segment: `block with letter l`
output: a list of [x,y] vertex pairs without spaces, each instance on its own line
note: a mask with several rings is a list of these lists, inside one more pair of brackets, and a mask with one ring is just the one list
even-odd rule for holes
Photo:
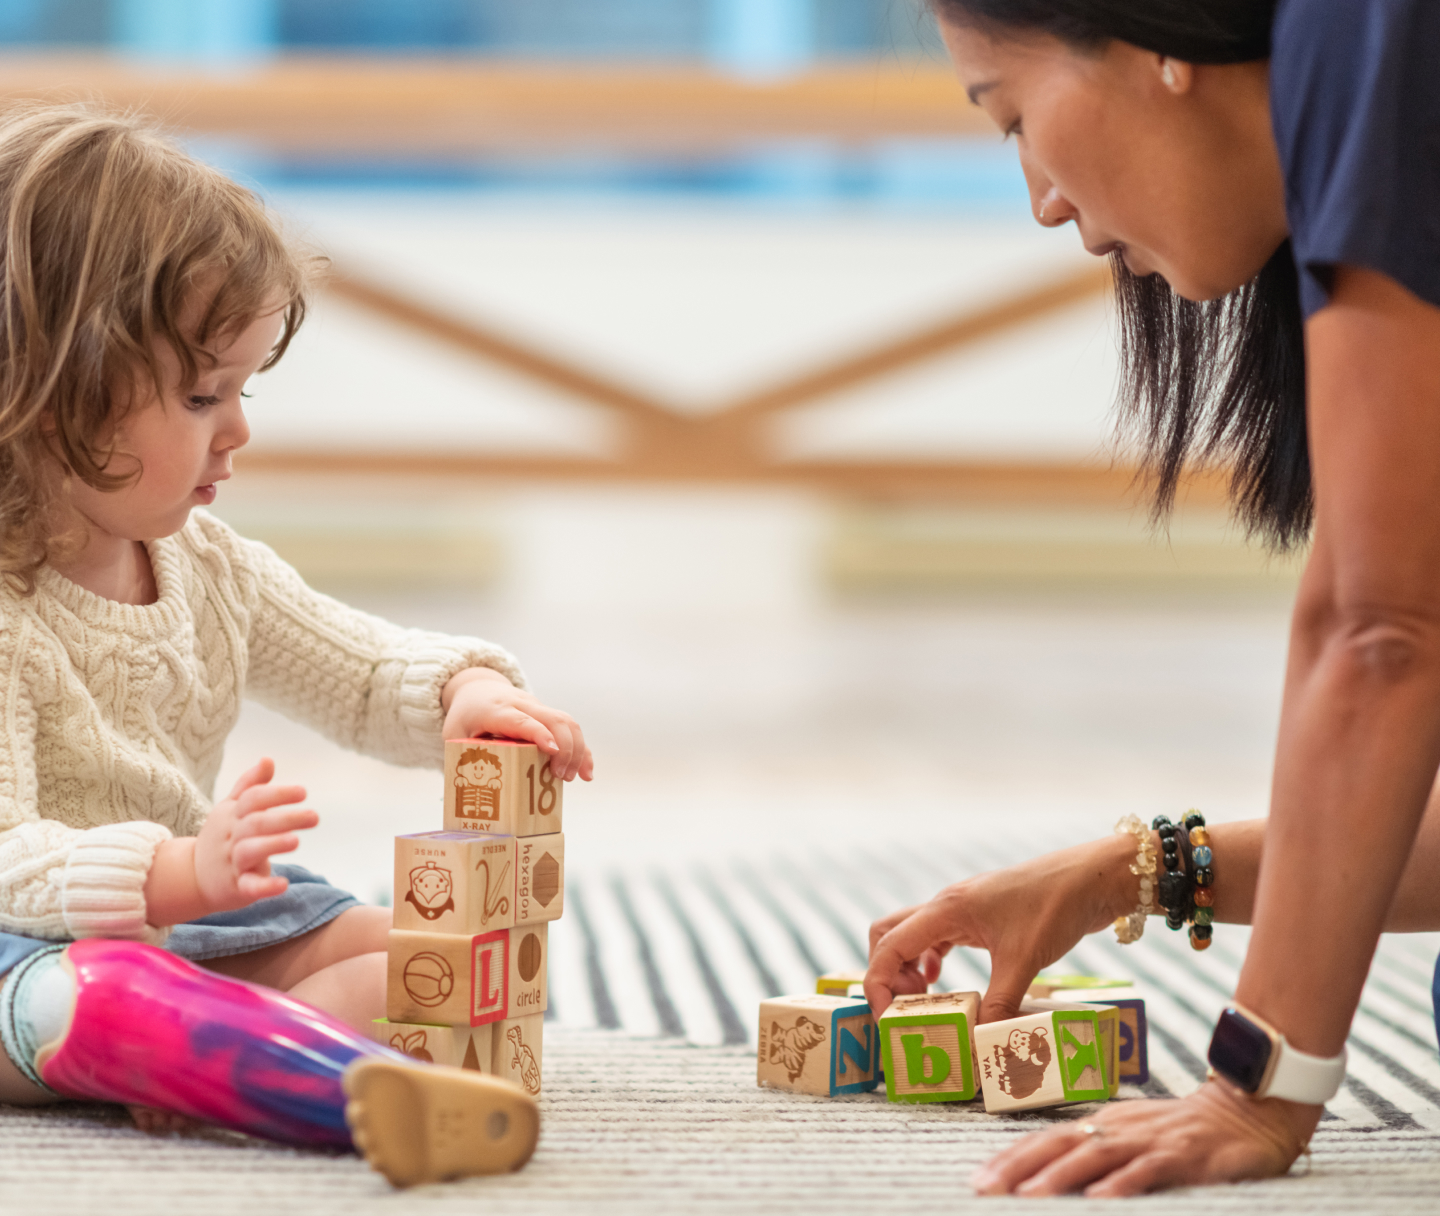
[[972,1039],[981,997],[976,992],[924,994],[898,997],[878,1020],[887,1097],[890,1101],[912,1103],[963,1101],[974,1098],[977,1087],[974,1070]]

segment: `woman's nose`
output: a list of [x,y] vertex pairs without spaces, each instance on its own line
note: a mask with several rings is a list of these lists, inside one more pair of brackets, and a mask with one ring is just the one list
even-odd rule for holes
[[1042,197],[1036,210],[1036,219],[1042,226],[1051,227],[1061,226],[1075,218],[1076,210],[1072,205],[1060,192],[1058,188],[1051,186]]

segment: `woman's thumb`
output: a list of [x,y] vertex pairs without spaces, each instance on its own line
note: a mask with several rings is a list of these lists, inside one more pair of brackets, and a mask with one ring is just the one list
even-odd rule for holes
[[994,959],[990,983],[981,1003],[979,1018],[981,1023],[1007,1020],[1019,1016],[1019,1007],[1036,973],[1031,967],[1008,965]]

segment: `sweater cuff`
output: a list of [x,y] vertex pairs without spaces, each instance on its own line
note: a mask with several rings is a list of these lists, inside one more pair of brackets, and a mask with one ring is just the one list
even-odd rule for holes
[[104,826],[84,831],[69,853],[62,883],[62,912],[67,932],[74,939],[98,937],[134,940],[158,946],[168,937],[171,929],[151,927],[147,922],[144,890],[156,849],[173,834],[161,825],[139,821]]
[[517,688],[527,689],[525,678],[515,658],[505,649],[479,639],[436,635],[429,644],[424,644],[408,655],[401,683],[399,717],[421,754],[439,764],[443,754],[441,693],[448,681],[461,671],[475,667],[488,667],[502,674]]

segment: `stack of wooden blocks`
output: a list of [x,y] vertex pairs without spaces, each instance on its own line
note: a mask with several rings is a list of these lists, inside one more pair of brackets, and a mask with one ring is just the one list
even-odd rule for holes
[[760,1004],[758,1084],[828,1097],[875,1090],[883,1079],[889,1101],[907,1103],[968,1101],[981,1094],[988,1112],[1011,1112],[1072,1102],[1105,1100],[1115,1094],[1122,1080],[1141,1083],[1148,1079],[1145,1004],[1135,991],[1082,977],[1061,977],[1031,992],[1016,1019],[979,1025],[979,993],[930,993],[897,997],[876,1022],[857,983],[864,974],[842,972],[819,977],[816,995],[777,998]]
[[562,916],[564,901],[563,783],[552,774],[547,758],[531,743],[485,739],[446,741],[443,830],[396,837],[394,920],[389,939],[387,1017],[373,1023],[377,1040],[426,1062],[478,1070],[508,1079],[533,1095],[540,1093],[544,1014],[547,1007],[548,923]]

